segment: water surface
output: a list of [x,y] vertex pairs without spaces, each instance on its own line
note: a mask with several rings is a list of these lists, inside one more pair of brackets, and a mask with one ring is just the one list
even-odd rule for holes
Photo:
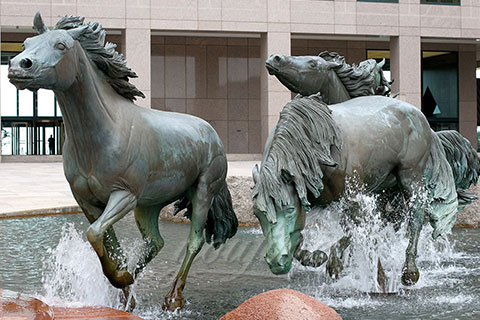
[[[184,254],[189,225],[166,222],[162,222],[160,228],[165,241],[165,247],[151,263],[134,287],[138,307],[134,312],[147,319],[216,319],[256,294],[276,288],[292,288],[310,295],[332,307],[345,319],[465,319],[480,318],[480,230],[464,229],[455,230],[446,239],[434,242],[429,239],[429,229],[422,234],[418,263],[421,274],[420,282],[408,290],[399,284],[399,269],[404,256],[405,240],[391,235],[378,238],[370,245],[368,237],[356,239],[365,242],[370,249],[352,251],[342,279],[335,282],[326,278],[324,268],[310,269],[295,264],[289,276],[276,276],[271,273],[263,259],[265,249],[261,231],[256,228],[240,228],[239,233],[218,251],[206,244],[193,264],[184,292],[187,302],[185,309],[177,313],[166,313],[161,310],[161,304],[180,266]],[[36,295],[51,303],[81,305],[92,305],[99,304],[119,307],[119,291],[111,287],[101,274],[101,268],[96,256],[85,239],[84,232],[88,225],[83,215],[62,215],[20,219],[0,220],[0,287]],[[376,289],[376,284],[370,275],[377,272],[372,263],[360,261],[365,254],[375,261],[376,255],[381,257],[389,277],[390,289],[399,294],[386,296],[367,294]],[[140,236],[132,217],[128,216],[116,228],[130,257],[134,257],[141,248]],[[324,234],[320,237],[313,236],[306,246],[321,247],[335,237],[328,235],[332,226],[327,224],[308,229],[305,234]],[[136,262],[134,258],[129,260],[132,268]]]

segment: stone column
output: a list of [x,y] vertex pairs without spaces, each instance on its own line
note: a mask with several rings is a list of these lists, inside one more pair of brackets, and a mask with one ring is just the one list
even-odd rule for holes
[[278,121],[280,112],[287,102],[291,100],[291,93],[284,85],[280,83],[276,77],[269,75],[264,65],[264,63],[269,56],[273,54],[277,54],[290,55],[291,49],[291,36],[290,32],[269,32],[261,35],[261,53],[260,55],[262,68],[260,76],[261,80],[261,120],[262,146],[264,146],[270,132],[275,126]]
[[129,28],[127,19],[127,27],[125,30],[125,48],[124,50],[127,61],[127,66],[131,68],[138,76],[138,78],[130,80],[137,88],[145,94],[146,98],[137,97],[136,104],[141,106],[151,108],[151,32],[149,24],[139,24],[131,23],[135,26]]
[[459,130],[461,134],[469,140],[476,150],[477,146],[477,99],[476,76],[476,45],[459,45],[458,67],[459,99]]
[[421,40],[420,36],[401,35],[391,37],[390,44],[390,48],[391,60],[390,60],[392,80],[394,80],[392,87],[392,94],[400,93],[399,98],[400,99],[413,105],[420,109],[421,105]]

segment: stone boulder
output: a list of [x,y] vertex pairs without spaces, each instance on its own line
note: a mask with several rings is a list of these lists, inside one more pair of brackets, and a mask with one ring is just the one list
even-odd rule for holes
[[311,297],[297,291],[289,289],[278,289],[259,294],[249,299],[232,311],[224,315],[220,320],[311,320],[340,320],[342,319],[337,312]]
[[54,319],[54,312],[48,305],[37,299],[29,296],[11,291],[0,289],[0,319],[11,319],[34,320],[49,320]]

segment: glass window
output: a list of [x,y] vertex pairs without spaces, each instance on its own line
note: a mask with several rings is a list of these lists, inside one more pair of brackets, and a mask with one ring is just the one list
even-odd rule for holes
[[369,49],[368,51],[367,49],[367,59],[374,59],[378,62],[380,62],[384,59],[385,59],[385,63],[383,67],[382,68],[383,73],[385,77],[388,81],[391,81],[390,60],[390,51],[388,50],[380,50],[372,49],[374,50]]
[[398,0],[356,0],[359,2],[376,2],[391,3],[398,3]]
[[54,94],[52,90],[39,89],[37,92],[37,108],[38,116],[44,116],[53,117],[55,114],[55,99]]
[[12,143],[11,145],[12,137],[12,128],[10,127],[6,127],[1,130],[0,135],[1,133],[1,149],[2,155],[11,155],[12,153]]
[[18,91],[19,97],[19,116],[24,117],[29,117],[33,116],[34,96],[34,93],[28,90],[20,90]]
[[0,116],[17,116],[17,90],[14,85],[9,82],[8,77],[8,65],[1,65],[0,75],[1,79],[1,105]]
[[449,5],[460,5],[460,0],[421,0],[421,4],[432,4]]
[[458,130],[458,125],[458,56],[457,52],[433,51],[422,51],[422,111],[427,118],[432,128],[436,131],[449,129]]

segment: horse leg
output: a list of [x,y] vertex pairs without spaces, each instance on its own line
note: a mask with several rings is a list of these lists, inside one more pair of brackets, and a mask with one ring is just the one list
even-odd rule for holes
[[311,267],[320,267],[328,258],[324,252],[320,250],[316,250],[312,252],[305,249],[301,249],[304,239],[303,235],[300,233],[299,239],[294,255],[295,259],[300,262],[301,265]]
[[158,220],[161,208],[162,207],[156,206],[151,207],[138,207],[134,210],[137,226],[141,233],[145,244],[145,249],[143,250],[143,254],[140,258],[134,273],[135,278],[158,253],[164,247],[164,241],[160,234],[158,226]]
[[[415,262],[417,254],[417,248],[419,236],[423,226],[425,218],[425,213],[421,199],[421,195],[414,194],[419,191],[423,185],[422,175],[415,170],[403,170],[398,173],[399,181],[404,188],[407,194],[407,199],[412,199],[412,196],[417,198],[409,210],[411,215],[409,216],[408,233],[409,242],[406,251],[406,256],[405,263],[402,269],[402,275],[401,280],[404,285],[409,286],[415,284],[419,278],[419,272]],[[420,189],[415,190],[415,186]]]
[[[101,215],[91,224],[87,230],[87,238],[96,252],[102,264],[103,271],[113,286],[123,289],[134,282],[133,276],[125,269],[118,269],[121,265],[118,260],[115,254],[120,254],[120,257],[123,257],[118,241],[113,230],[112,225],[123,217],[136,206],[136,200],[134,195],[126,191],[114,191],[110,196],[109,200],[105,209]],[[106,231],[108,236],[104,236]]]
[[214,162],[204,174],[198,179],[198,183],[196,189],[193,193],[192,198],[192,213],[190,231],[186,254],[180,269],[174,281],[171,289],[165,298],[163,309],[173,311],[184,306],[183,290],[185,285],[189,270],[194,259],[201,249],[205,241],[204,231],[208,215],[214,195],[218,193],[224,183],[224,176],[222,173],[226,171],[226,164],[223,160],[221,163]]
[[[125,272],[127,272],[125,267],[120,267],[125,265],[126,259],[120,246],[113,227],[111,226],[106,231],[106,235],[103,240],[104,249],[108,252],[100,260],[104,274],[110,282],[116,287],[118,287],[118,283],[126,276]],[[92,205],[74,193],[75,198],[90,223],[91,224],[95,222],[102,213],[104,209]],[[130,289],[129,286],[122,288],[124,295],[124,304],[127,308],[128,297],[130,296]],[[129,306],[133,310],[135,303],[134,299],[132,296]]]
[[212,197],[208,191],[208,186],[200,182],[194,195],[192,201],[192,214],[190,230],[186,254],[180,269],[174,281],[170,291],[165,298],[163,309],[173,311],[184,306],[184,301],[183,290],[185,285],[189,270],[194,259],[201,249],[205,241],[204,236],[204,230]]
[[351,242],[351,236],[349,235],[344,236],[336,243],[330,248],[330,254],[326,266],[326,270],[329,276],[334,279],[339,279],[339,274],[343,269],[343,265],[344,253],[347,248]]

